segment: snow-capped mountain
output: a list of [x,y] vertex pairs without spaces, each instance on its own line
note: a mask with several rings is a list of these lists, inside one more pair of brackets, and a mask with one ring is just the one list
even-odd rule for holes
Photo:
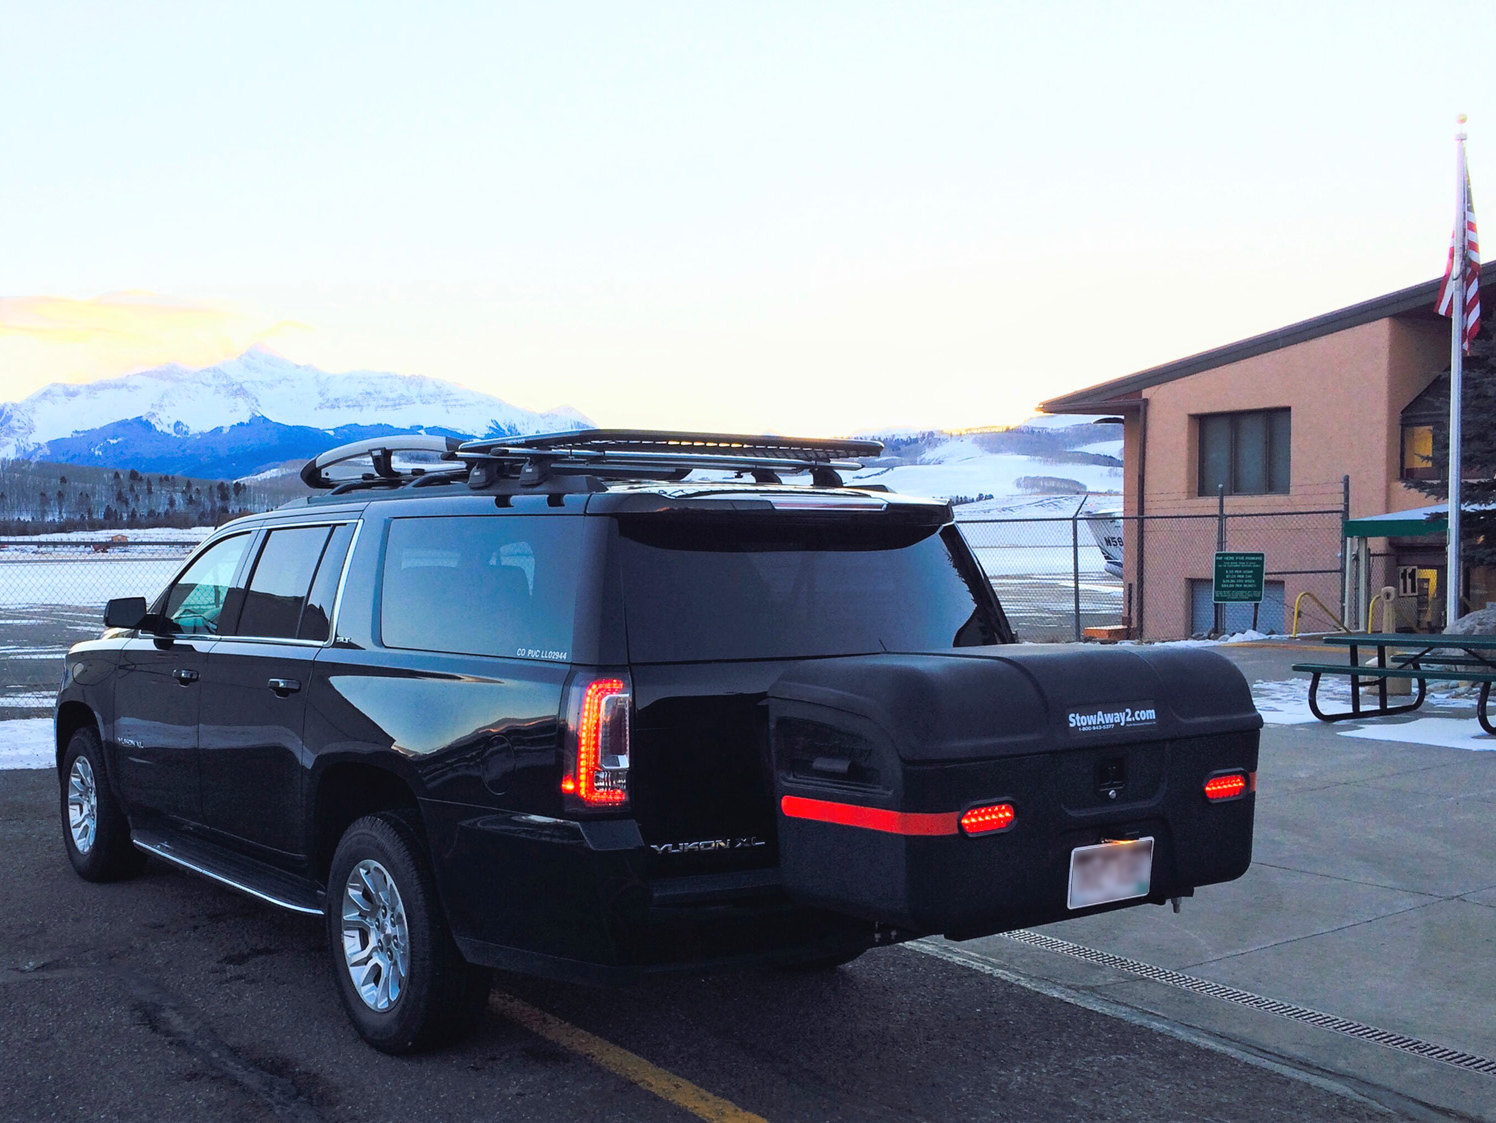
[[[87,384],[53,384],[17,403],[0,405],[0,456],[201,477],[244,479],[286,472],[285,467],[348,441],[413,431],[460,437],[521,435],[585,428],[592,424],[577,410],[565,407],[542,413],[520,408],[497,398],[428,377],[365,371],[335,374],[292,362],[265,350],[253,350],[233,360],[198,370],[176,364]],[[1118,425],[1092,425],[1088,417],[1042,417],[1012,428],[953,432],[896,430],[873,434],[885,442],[885,454],[851,475],[849,481],[889,486],[899,492],[955,499],[967,514],[1032,505],[1037,496],[1117,492],[1121,489],[1121,439]]]
[[0,458],[41,459],[226,478],[251,474],[283,461],[316,455],[338,441],[398,432],[423,431],[460,436],[515,435],[583,428],[591,423],[569,406],[543,413],[517,407],[500,399],[429,377],[380,372],[327,373],[256,348],[228,362],[197,370],[175,364],[87,384],[51,384],[18,403],[0,404]]

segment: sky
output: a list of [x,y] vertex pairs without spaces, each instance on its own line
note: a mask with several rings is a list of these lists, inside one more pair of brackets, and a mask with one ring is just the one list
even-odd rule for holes
[[1304,3],[836,3],[304,3],[8,4],[0,54],[0,401],[15,401],[54,381],[87,381],[171,362],[207,366],[257,344],[326,370],[390,370],[447,379],[535,410],[570,404],[602,425],[839,434],[878,428],[1016,424],[1042,400],[1439,276],[1454,219],[1456,114],[1467,113],[1473,197],[1496,220],[1496,84],[1485,61],[1496,38],[1496,3]]

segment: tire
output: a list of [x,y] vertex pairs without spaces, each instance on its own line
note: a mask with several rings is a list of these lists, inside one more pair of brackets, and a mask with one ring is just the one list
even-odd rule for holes
[[491,982],[490,971],[469,965],[462,957],[448,929],[427,858],[423,832],[415,813],[398,811],[360,818],[348,828],[336,849],[329,872],[326,914],[328,943],[337,990],[349,1018],[366,1043],[387,1054],[406,1054],[455,1040],[470,1032],[486,1005]]
[[65,850],[74,870],[84,879],[95,882],[107,882],[135,876],[144,867],[146,855],[133,846],[127,819],[107,781],[99,736],[93,728],[85,727],[75,732],[69,740],[60,771],[60,809]]

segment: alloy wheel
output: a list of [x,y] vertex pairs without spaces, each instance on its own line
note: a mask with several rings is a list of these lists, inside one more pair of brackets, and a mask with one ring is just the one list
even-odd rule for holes
[[69,772],[67,801],[68,823],[74,847],[80,855],[86,855],[92,850],[97,836],[98,818],[98,796],[94,773],[88,757],[79,755],[74,761]]
[[383,865],[373,860],[363,860],[350,872],[342,896],[342,939],[346,968],[360,998],[372,1011],[383,1013],[395,1006],[405,988],[410,966],[409,934],[405,909],[397,886]]

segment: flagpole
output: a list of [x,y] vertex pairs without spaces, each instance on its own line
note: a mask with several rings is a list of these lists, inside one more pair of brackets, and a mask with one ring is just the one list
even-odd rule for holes
[[1457,134],[1457,204],[1452,264],[1451,361],[1448,490],[1448,531],[1445,630],[1460,617],[1461,555],[1461,506],[1462,376],[1465,324],[1465,281],[1467,246],[1467,180],[1464,125],[1467,118],[1462,113],[1458,119],[1460,128]]

